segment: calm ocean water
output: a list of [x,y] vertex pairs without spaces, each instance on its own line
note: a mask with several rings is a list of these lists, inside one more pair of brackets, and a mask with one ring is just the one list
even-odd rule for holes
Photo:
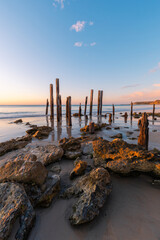
[[[0,105],[0,119],[22,118],[39,117],[41,117],[45,115],[45,105]],[[138,112],[143,111],[141,112],[147,111],[145,112],[152,111],[152,105],[134,105],[134,111]],[[115,105],[115,110],[117,113],[122,112],[129,112],[130,110],[130,105]],[[103,114],[107,113],[112,112],[112,105],[103,105]],[[78,112],[79,106],[77,105],[72,105],[72,114],[76,112]],[[94,105],[93,108],[93,115],[96,115],[97,111],[97,105]],[[62,113],[64,116],[65,112],[65,105],[63,105],[62,108]],[[82,114],[84,111],[84,105],[82,105]],[[156,110],[159,111],[160,111],[160,106],[158,106]],[[89,112],[89,105],[87,108],[88,111],[86,112]],[[56,112],[56,105],[55,107],[55,114]]]

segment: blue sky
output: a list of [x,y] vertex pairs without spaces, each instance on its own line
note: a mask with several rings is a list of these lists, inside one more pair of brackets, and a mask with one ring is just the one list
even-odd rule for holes
[[160,0],[154,0],[64,0],[0,0],[0,83],[0,100],[1,104],[43,104],[49,96],[49,84],[53,83],[55,87],[55,78],[60,78],[60,89],[63,101],[64,103],[66,97],[71,95],[73,103],[84,103],[85,96],[89,96],[91,87],[94,89],[94,102],[96,103],[98,89],[104,89],[104,103],[127,103],[131,101],[160,99]]

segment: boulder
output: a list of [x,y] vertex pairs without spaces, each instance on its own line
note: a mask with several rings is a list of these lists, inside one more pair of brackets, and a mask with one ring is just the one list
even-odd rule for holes
[[24,184],[24,187],[27,194],[31,202],[34,207],[49,207],[54,199],[57,197],[60,191],[60,178],[58,175],[52,174],[52,175],[47,177],[45,183],[41,186],[36,185]]
[[1,201],[0,208],[0,239],[3,240],[7,240],[12,229],[13,225],[16,220],[16,219],[20,217],[20,226],[16,235],[15,239],[22,240],[26,238],[29,233],[29,232],[33,226],[35,218],[35,212],[23,188],[23,187],[17,184],[11,183],[1,183],[0,186],[0,203]]
[[1,156],[11,151],[16,150],[23,148],[29,143],[31,142],[32,138],[31,136],[26,136],[28,135],[18,138],[14,139],[4,142],[0,143],[0,156]]
[[78,137],[77,139],[75,138],[68,138],[70,139],[65,138],[61,140],[60,141],[60,147],[62,147],[64,151],[64,156],[69,159],[75,159],[80,156],[81,156],[82,152],[81,147],[81,141]]
[[42,185],[44,182],[47,176],[47,170],[42,163],[38,161],[34,162],[27,161],[21,160],[17,160],[15,161],[10,161],[6,163],[3,164],[0,168],[0,182],[10,181],[22,183],[33,183],[38,185]]
[[45,166],[58,161],[61,160],[62,157],[64,153],[63,149],[61,147],[50,144],[51,145],[42,146],[38,146],[31,151],[32,153],[33,154],[37,156],[38,160],[38,161],[42,162]]
[[33,154],[27,153],[29,154],[23,154],[17,155],[19,156],[15,158],[14,161],[23,160],[24,161],[33,162],[37,160],[37,156]]
[[80,160],[76,162],[75,167],[72,171],[70,175],[70,179],[72,179],[76,177],[76,176],[80,176],[84,174],[87,167],[87,162],[86,161],[82,161]]
[[42,126],[38,127],[36,126],[26,131],[27,134],[31,135],[31,136],[36,138],[41,139],[48,137],[49,134],[52,130],[52,128],[47,126]]
[[111,142],[101,139],[98,140],[93,142],[93,146],[94,154],[93,153],[94,161],[94,165],[97,166],[102,166],[107,169],[109,169],[114,172],[126,175],[130,174],[134,172],[144,172],[151,173],[155,176],[160,176],[159,162],[159,158],[158,153],[155,153],[147,151],[140,149],[137,145],[131,144],[129,144],[122,140],[116,139]]
[[23,122],[22,119],[17,119],[19,120],[15,120],[14,123],[19,124],[17,123],[22,123]]
[[70,217],[70,222],[74,225],[79,225],[84,223],[89,222],[94,219],[97,215],[99,215],[100,208],[102,208],[107,198],[111,191],[110,176],[108,172],[108,171],[103,168],[96,168],[98,169],[94,169],[89,173],[81,178],[69,188],[65,191],[64,196],[65,197],[69,198],[73,196],[79,197],[77,201],[73,206],[72,211],[72,213]]

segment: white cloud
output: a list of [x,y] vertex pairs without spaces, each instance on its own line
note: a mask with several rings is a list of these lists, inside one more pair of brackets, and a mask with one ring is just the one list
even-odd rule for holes
[[160,87],[160,83],[158,84],[153,84],[154,87]]
[[84,21],[77,21],[76,24],[73,24],[70,29],[72,30],[76,30],[74,31],[79,32],[83,30],[85,26],[86,22]]
[[62,9],[63,7],[64,9],[64,4],[65,0],[54,0],[53,5],[55,7],[57,7],[57,5],[60,5]]
[[159,70],[160,70],[160,61],[157,66],[149,71],[151,73],[153,73]]
[[84,42],[75,42],[74,46],[77,47],[82,47],[83,43]]
[[96,45],[96,42],[91,42],[93,43],[90,43],[91,48],[92,47]]
[[94,22],[92,21],[90,21],[89,24],[91,26],[93,26]]

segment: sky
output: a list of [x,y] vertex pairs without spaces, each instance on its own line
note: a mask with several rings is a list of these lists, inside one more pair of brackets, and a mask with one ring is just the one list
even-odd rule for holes
[[55,97],[55,79],[60,78],[60,92],[62,96],[62,102],[65,103],[66,96],[72,96],[72,104],[78,104],[80,103],[84,104],[85,96],[90,96],[90,90],[94,88],[94,103],[97,103],[98,90],[104,90],[104,97],[103,101],[105,104],[130,103],[130,101],[139,101],[160,99],[160,0],[41,0],[0,0],[0,104],[45,104],[47,98],[49,98],[49,84],[53,83]]

